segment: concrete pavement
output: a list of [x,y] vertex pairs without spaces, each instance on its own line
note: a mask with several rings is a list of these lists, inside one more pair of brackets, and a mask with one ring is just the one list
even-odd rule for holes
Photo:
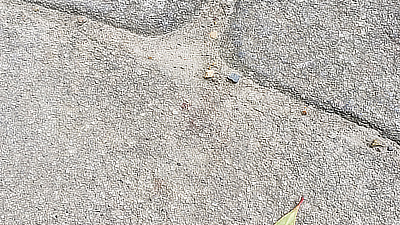
[[[43,7],[47,1],[32,3],[14,0],[0,0],[0,221],[4,224],[261,224],[272,224],[289,211],[302,196],[306,198],[298,216],[298,224],[400,224],[398,209],[400,202],[399,146],[395,134],[356,123],[333,109],[307,100],[317,92],[304,92],[309,95],[299,96],[281,88],[279,80],[293,86],[293,90],[300,93],[309,86],[319,90],[321,99],[325,98],[331,85],[339,99],[343,85],[335,86],[330,82],[333,78],[327,75],[324,86],[320,87],[279,70],[268,85],[269,77],[265,76],[269,61],[259,64],[259,71],[252,66],[259,62],[251,54],[265,57],[269,54],[257,51],[268,47],[264,41],[255,46],[258,33],[250,33],[260,13],[259,24],[268,21],[258,1],[229,1],[180,4],[170,1],[147,1],[153,4],[177,5],[190,15],[169,28],[146,31],[146,24],[131,29],[108,22],[108,16],[101,19],[82,11],[74,13],[54,7]],[[397,116],[389,107],[399,102],[394,98],[388,98],[381,109],[370,107],[377,117],[364,117],[379,125],[386,123],[395,132]],[[392,58],[392,63],[396,53],[385,48],[370,57]],[[387,84],[380,82],[374,88],[378,100],[384,97]],[[242,15],[242,32],[231,29],[232,21],[238,21],[238,15]],[[234,84],[226,79],[231,72],[241,74],[239,82]],[[210,65],[216,72],[214,78],[204,80],[203,76]],[[366,73],[367,78],[350,77],[349,84],[355,86],[358,79],[375,78],[376,74]],[[240,32],[244,48],[231,48]],[[129,19],[131,11],[122,9],[130,3],[121,1],[117,4]],[[99,7],[108,1],[94,1],[92,5],[79,0],[88,7]],[[383,143],[385,147],[368,147],[374,138]],[[373,95],[368,95],[358,103],[370,105]],[[381,71],[393,84],[397,88],[396,78]],[[209,33],[218,30],[219,37],[211,40]],[[392,71],[396,71],[396,64],[384,64]],[[241,60],[234,51],[246,51]],[[279,61],[272,64],[280,68],[287,68]],[[280,17],[281,11],[267,15]],[[293,11],[299,6],[288,3]],[[307,105],[307,115],[300,113]],[[147,2],[136,1],[138,7]],[[278,40],[274,46],[281,46]]]

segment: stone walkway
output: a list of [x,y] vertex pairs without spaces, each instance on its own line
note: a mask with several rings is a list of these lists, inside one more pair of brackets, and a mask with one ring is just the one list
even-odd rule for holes
[[[299,213],[297,224],[400,224],[398,209],[400,205],[399,103],[400,83],[397,59],[399,52],[399,4],[394,1],[370,1],[335,4],[326,2],[286,1],[165,1],[0,0],[0,224],[272,224],[292,209],[302,196],[306,199]],[[226,79],[232,72],[241,76],[237,84]],[[207,70],[214,70],[214,78],[204,79]]]

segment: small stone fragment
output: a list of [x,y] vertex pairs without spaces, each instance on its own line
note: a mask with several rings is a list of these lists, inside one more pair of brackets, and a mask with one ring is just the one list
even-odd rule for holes
[[393,151],[394,150],[392,146],[388,146],[387,149],[387,151]]
[[211,69],[211,68],[216,64],[212,63],[208,68],[210,71]]
[[189,106],[190,106],[189,103],[185,102],[184,101],[181,105],[181,108],[184,110],[188,110]]
[[87,22],[86,18],[82,17],[78,17],[77,19],[77,23],[80,25],[81,25]]
[[204,78],[207,78],[205,79],[209,78],[213,78],[215,73],[215,71],[211,69],[210,69],[208,70],[207,70],[204,76]]
[[370,144],[369,146],[372,148],[377,147],[384,147],[384,145],[376,139],[374,139]]
[[302,115],[307,115],[306,106],[301,112]]
[[215,39],[219,36],[218,35],[217,31],[212,31],[210,34],[210,38]]
[[241,76],[235,73],[231,73],[228,77],[228,79],[235,83],[237,83],[239,81],[240,77]]

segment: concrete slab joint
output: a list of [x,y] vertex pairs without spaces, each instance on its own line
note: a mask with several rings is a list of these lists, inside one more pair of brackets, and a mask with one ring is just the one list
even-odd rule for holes
[[0,0],[0,224],[273,224],[305,196],[296,224],[400,224],[399,204],[400,180],[400,110],[399,37],[400,3],[388,0],[340,1],[170,0]]

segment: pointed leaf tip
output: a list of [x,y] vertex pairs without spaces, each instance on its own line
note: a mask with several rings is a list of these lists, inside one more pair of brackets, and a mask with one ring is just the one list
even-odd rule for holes
[[297,213],[301,204],[302,204],[304,200],[304,196],[303,198],[302,196],[300,201],[293,210],[284,216],[276,223],[273,225],[295,225],[295,224]]
[[303,202],[304,201],[304,197],[302,196],[300,201],[296,207],[300,207],[300,206]]

